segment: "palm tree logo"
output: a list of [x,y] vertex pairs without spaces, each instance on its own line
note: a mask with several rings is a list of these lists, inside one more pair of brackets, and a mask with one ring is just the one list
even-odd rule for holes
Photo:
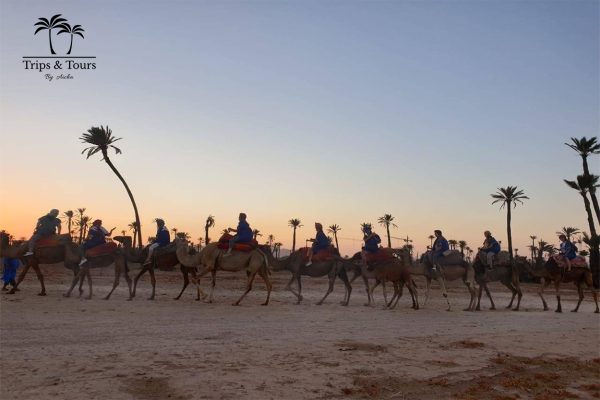
[[49,20],[45,18],[38,18],[40,21],[33,25],[35,26],[39,26],[35,31],[34,35],[43,30],[47,29],[48,31],[51,54],[56,54],[53,48],[52,43],[52,38],[51,33],[53,28],[59,28],[61,23],[68,21],[62,17],[61,19],[61,14],[56,14]]
[[48,30],[49,43],[51,54],[55,55],[56,53],[54,50],[52,42],[52,29],[61,29],[57,34],[67,33],[70,34],[70,46],[68,52],[65,54],[70,54],[72,49],[73,39],[73,35],[78,35],[83,38],[84,38],[83,32],[86,32],[81,25],[74,25],[72,28],[66,19],[61,17],[62,14],[56,14],[48,20],[47,18],[37,18],[40,20],[33,25],[38,27],[34,33],[34,35],[43,30]]
[[75,25],[72,27],[66,22],[62,24],[57,27],[62,29],[57,33],[59,35],[63,33],[69,33],[70,35],[70,46],[68,52],[65,54],[71,54],[72,47],[73,41],[73,35],[78,35],[84,38],[83,34],[84,30],[81,25]]

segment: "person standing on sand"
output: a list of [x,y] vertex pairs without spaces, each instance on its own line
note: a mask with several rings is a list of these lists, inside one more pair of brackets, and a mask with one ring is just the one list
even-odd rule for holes
[[16,283],[15,281],[17,268],[19,267],[20,263],[19,258],[10,258],[6,257],[3,261],[3,274],[2,279],[4,283],[1,291],[6,291],[9,284],[17,291],[20,289],[16,288]]
[[35,229],[33,234],[29,240],[28,245],[28,250],[23,256],[32,256],[34,251],[36,242],[41,238],[51,236],[55,234],[60,234],[61,230],[61,221],[58,217],[60,211],[56,209],[52,209],[48,214],[39,218]]

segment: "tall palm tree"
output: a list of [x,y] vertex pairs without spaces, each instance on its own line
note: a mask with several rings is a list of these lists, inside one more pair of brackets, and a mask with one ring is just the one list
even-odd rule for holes
[[82,153],[87,153],[87,159],[100,151],[103,157],[102,160],[106,162],[109,167],[122,183],[125,188],[133,206],[137,228],[138,243],[141,246],[142,237],[141,226],[138,210],[134,197],[128,185],[123,177],[110,160],[108,154],[108,150],[111,148],[115,150],[116,154],[120,154],[123,152],[113,144],[117,141],[122,139],[120,138],[116,138],[112,135],[112,131],[108,127],[99,126],[101,127],[93,127],[88,130],[87,133],[83,133],[80,140],[84,143],[93,145],[92,146],[85,148]]
[[34,26],[39,26],[34,33],[34,35],[43,30],[47,29],[49,36],[49,42],[51,54],[55,55],[56,54],[53,48],[52,41],[52,37],[51,35],[52,29],[60,28],[62,23],[68,20],[61,18],[61,14],[56,14],[49,20],[45,18],[38,18],[39,22],[35,23]]
[[[133,243],[132,245],[134,249],[136,247],[137,231],[137,223],[138,222],[134,221],[129,224],[128,223],[129,230],[132,230],[133,232]],[[141,247],[141,242],[140,245]]]
[[455,250],[458,243],[456,240],[452,239],[448,240],[448,243],[451,250]]
[[200,251],[202,247],[202,242],[203,244],[204,238],[202,237],[200,237],[196,240],[198,240],[198,251]]
[[79,233],[79,244],[80,244],[86,239],[87,235],[87,229],[91,219],[91,216],[83,215],[78,222],[80,235]]
[[397,227],[396,223],[391,222],[395,219],[394,218],[391,214],[384,214],[384,216],[378,218],[378,223],[386,228],[387,237],[388,241],[388,248],[391,248],[391,246],[390,226]]
[[530,235],[530,237],[532,240],[532,245],[530,246],[528,246],[531,251],[531,257],[532,263],[535,258],[535,248],[536,250],[535,243],[535,239],[538,237],[534,235]]
[[191,235],[189,233],[185,232],[176,232],[175,235],[175,237],[181,239],[189,241],[191,239]]
[[435,238],[435,236],[433,235],[429,235],[428,237],[430,240],[430,248],[433,248],[433,241]]
[[257,240],[258,235],[259,236],[264,236],[259,232],[261,231],[257,229],[253,229],[252,231],[253,235],[253,239],[256,240]]
[[173,232],[173,236],[176,238],[177,237],[178,229],[179,228],[172,228],[171,231]]
[[67,218],[68,230],[67,232],[71,232],[72,220],[74,216],[74,212],[72,210],[68,210],[63,213],[64,217],[66,217]]
[[274,248],[273,253],[274,251],[274,256],[277,258],[279,258],[281,246],[284,245],[280,242],[276,242],[275,244],[274,242]]
[[274,242],[275,238],[273,234],[269,234],[267,238],[268,239],[268,243],[270,247],[273,247]]
[[585,208],[587,215],[590,232],[591,245],[590,248],[590,265],[593,276],[594,284],[597,289],[600,283],[600,239],[597,233],[591,209],[590,201],[587,196],[592,187],[597,188],[599,177],[595,175],[578,175],[576,181],[563,180],[567,185],[573,189],[579,192],[583,199]]
[[458,242],[458,246],[459,246],[462,257],[464,258],[464,253],[465,249],[467,246],[467,242],[464,240],[459,240]]
[[70,35],[70,46],[68,51],[67,54],[71,54],[72,47],[73,41],[73,35],[77,35],[83,38],[85,38],[83,34],[84,30],[81,25],[75,25],[72,27],[66,22],[57,27],[62,29],[56,34],[69,33]]
[[538,241],[537,250],[537,259],[539,260],[543,260],[543,256],[544,252],[549,253],[549,254],[552,252],[553,248],[552,244],[550,244],[545,241],[541,239]]
[[574,235],[580,233],[580,231],[578,228],[572,227],[563,227],[560,232],[556,232],[557,235],[561,235],[562,234],[566,236],[569,241],[570,241],[572,235]]
[[339,246],[337,234],[341,229],[338,224],[332,224],[327,228],[327,232],[333,234],[336,246],[336,248],[339,252]]
[[288,220],[288,226],[289,226],[293,228],[293,241],[292,250],[290,251],[294,252],[295,251],[296,241],[296,230],[304,225],[301,224],[301,223],[300,219],[295,218]]
[[209,215],[206,220],[205,225],[205,236],[204,240],[205,244],[206,244],[210,243],[209,232],[209,230],[210,228],[215,226],[215,220],[213,215]]
[[[564,143],[569,147],[578,153],[582,159],[584,176],[589,176],[590,174],[587,159],[589,155],[600,154],[600,144],[597,140],[597,137],[592,137],[588,140],[585,136],[580,139],[571,137],[571,143]],[[600,223],[600,208],[596,194],[596,187],[590,187],[589,192],[598,223]]]
[[512,232],[511,231],[511,209],[517,206],[517,202],[523,204],[523,200],[528,199],[523,190],[518,190],[517,186],[508,186],[505,188],[498,188],[497,192],[490,195],[495,199],[491,204],[501,203],[500,209],[506,207],[507,211],[507,225],[508,247],[510,263],[513,264]]

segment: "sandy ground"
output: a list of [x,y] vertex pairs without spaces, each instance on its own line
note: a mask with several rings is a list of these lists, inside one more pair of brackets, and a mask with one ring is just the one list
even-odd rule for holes
[[[454,311],[445,312],[445,304],[436,286],[431,301],[421,310],[412,310],[407,292],[396,310],[383,310],[381,290],[376,291],[377,307],[363,307],[366,298],[362,282],[356,281],[349,307],[340,306],[344,289],[339,281],[335,290],[322,307],[314,304],[326,290],[325,279],[303,279],[305,299],[302,305],[295,305],[292,294],[282,290],[289,273],[273,273],[274,289],[270,306],[259,306],[265,296],[264,285],[259,281],[240,307],[230,306],[243,289],[245,275],[218,274],[215,304],[194,301],[194,290],[190,287],[179,302],[172,299],[179,291],[181,279],[178,272],[158,272],[157,299],[149,302],[149,277],[141,279],[136,299],[129,302],[124,281],[108,301],[102,300],[111,282],[111,270],[94,270],[94,299],[62,298],[70,275],[62,266],[46,266],[48,297],[38,297],[39,286],[34,273],[29,274],[16,295],[0,295],[1,342],[0,399],[240,399],[316,399],[345,398],[428,399],[528,399],[600,398],[600,316],[594,313],[589,291],[579,313],[568,312],[575,304],[575,292],[570,288],[563,294],[564,313],[544,312],[533,285],[526,285],[521,312],[506,310],[489,311],[487,299],[483,312],[460,312],[468,303],[466,290],[458,284],[449,285]],[[491,285],[498,307],[504,307],[510,300],[506,288]],[[552,310],[556,303],[551,291],[546,297]]]

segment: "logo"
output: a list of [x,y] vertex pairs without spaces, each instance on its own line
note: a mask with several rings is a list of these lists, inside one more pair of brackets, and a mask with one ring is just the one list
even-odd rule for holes
[[[84,34],[85,30],[82,25],[78,24],[71,26],[66,18],[62,17],[62,14],[56,14],[49,19],[40,17],[34,25],[35,30],[34,35],[40,33],[41,37],[46,30],[48,33],[48,42],[51,55],[31,56],[24,56],[22,61],[25,70],[37,71],[44,74],[44,77],[47,81],[70,80],[75,78],[70,72],[97,69],[96,56],[71,56],[74,42],[81,40],[75,36],[85,39]],[[56,48],[65,51],[63,55],[57,55]],[[51,71],[55,72],[57,75],[52,74]],[[62,40],[56,40],[60,37]]]

